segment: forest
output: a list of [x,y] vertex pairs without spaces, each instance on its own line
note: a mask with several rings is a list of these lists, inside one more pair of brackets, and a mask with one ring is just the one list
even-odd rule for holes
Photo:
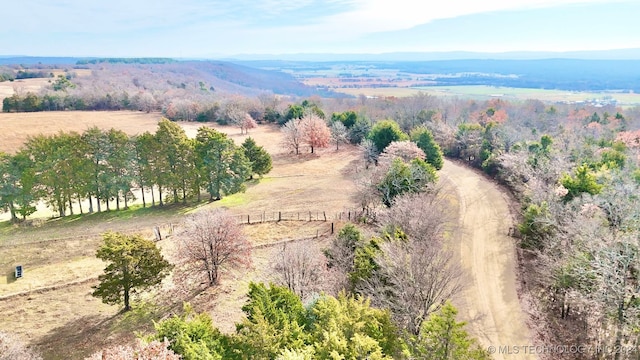
[[[188,138],[175,120],[232,125],[244,132],[259,126],[278,126],[287,157],[306,161],[302,153],[315,155],[319,148],[353,146],[365,171],[355,180],[357,191],[343,196],[352,198],[364,215],[353,224],[346,224],[320,253],[309,254],[293,246],[277,260],[277,273],[282,275],[279,284],[251,284],[243,310],[245,317],[230,335],[219,332],[208,315],[195,312],[187,304],[181,313],[158,321],[147,341],[125,351],[169,351],[186,359],[247,358],[309,359],[314,358],[486,358],[487,354],[456,319],[456,309],[448,302],[460,294],[452,254],[445,245],[450,221],[438,186],[438,172],[444,167],[442,156],[478,170],[512,194],[518,222],[510,231],[518,247],[519,283],[534,306],[532,311],[544,324],[535,336],[556,343],[638,347],[640,217],[638,199],[640,180],[640,109],[605,106],[550,104],[535,99],[513,103],[498,99],[479,101],[457,98],[439,98],[423,93],[403,98],[367,98],[279,97],[265,91],[254,95],[218,94],[217,85],[180,81],[180,74],[154,75],[151,67],[139,67],[149,78],[118,73],[132,68],[110,65],[102,75],[57,77],[42,94],[19,94],[5,98],[7,112],[27,111],[24,102],[44,104],[47,96],[60,96],[40,111],[69,110],[64,99],[81,94],[95,106],[111,98],[103,110],[118,108],[126,98],[131,110],[162,113],[167,119],[160,120],[157,132],[130,137],[117,130],[89,129],[82,134],[61,132],[57,135],[32,137],[20,150],[1,156],[0,204],[18,221],[29,216],[36,201],[41,199],[65,217],[72,202],[88,200],[91,207],[128,205],[135,189],[156,188],[161,195],[157,203],[198,201],[202,190],[213,200],[242,191],[250,175],[265,175],[270,169],[268,155],[249,143],[238,147],[222,133],[202,126],[195,138]],[[204,238],[198,218],[190,216],[184,238],[205,240],[224,247],[237,246],[242,237],[226,238],[211,230]],[[187,267],[182,262],[189,256],[178,256],[174,276]],[[94,83],[96,76],[111,78],[112,83]],[[116,89],[125,82],[132,93]],[[616,354],[614,358],[633,358],[633,354]],[[211,266],[211,260],[194,258]],[[322,278],[322,289],[313,287]],[[207,286],[217,286],[211,277]]]

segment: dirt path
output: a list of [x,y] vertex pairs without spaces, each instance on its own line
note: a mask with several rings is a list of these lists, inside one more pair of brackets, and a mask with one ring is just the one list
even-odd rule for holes
[[453,185],[458,198],[460,217],[460,226],[455,237],[455,246],[459,248],[459,256],[468,280],[461,300],[457,302],[461,317],[469,323],[469,329],[479,340],[483,348],[497,351],[491,355],[496,359],[535,359],[535,356],[528,354],[500,354],[500,346],[531,346],[530,333],[516,291],[516,253],[514,241],[507,234],[512,222],[506,197],[495,184],[462,165],[447,161],[441,172],[441,179]]

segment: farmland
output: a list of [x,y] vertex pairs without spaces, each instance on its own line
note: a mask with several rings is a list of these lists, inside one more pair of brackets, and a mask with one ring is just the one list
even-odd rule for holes
[[[129,210],[63,218],[47,222],[36,220],[29,226],[18,226],[3,222],[0,228],[0,264],[3,272],[0,282],[0,310],[4,315],[0,323],[0,329],[17,333],[44,353],[46,359],[78,358],[115,341],[127,342],[133,340],[132,330],[150,330],[151,321],[180,308],[181,300],[171,298],[171,291],[154,295],[153,302],[144,301],[145,307],[136,309],[125,317],[118,316],[118,307],[105,305],[89,295],[104,264],[93,256],[100,241],[99,234],[107,230],[139,232],[151,237],[153,226],[160,226],[164,234],[171,234],[168,224],[176,224],[178,229],[185,213],[211,206],[224,206],[239,215],[284,212],[296,213],[325,212],[331,217],[336,213],[353,206],[352,200],[338,192],[324,189],[339,188],[348,191],[354,186],[352,179],[359,165],[355,148],[347,147],[337,152],[333,149],[324,149],[315,154],[304,154],[298,157],[289,155],[279,144],[280,133],[277,127],[263,126],[248,134],[273,154],[274,168],[268,176],[249,184],[247,192],[227,197],[218,202],[185,207],[168,206],[164,209],[143,209],[138,205]],[[54,133],[63,129],[81,131],[88,126],[110,127],[115,126],[132,134],[155,129],[159,114],[91,112],[66,112],[61,113],[4,114],[3,121],[13,121],[11,126],[17,128],[19,123],[29,122],[35,125],[2,133],[2,144],[12,144],[7,150],[19,146],[21,140],[42,131]],[[248,273],[229,273],[220,287],[203,292],[191,301],[198,311],[210,311],[221,330],[230,331],[242,315],[240,308],[250,280],[269,280],[270,259],[280,248],[268,247],[253,251],[253,270]],[[255,245],[323,234],[330,230],[329,223],[319,222],[295,221],[291,222],[257,224],[244,227],[246,232]],[[217,127],[239,143],[247,137],[234,128]],[[17,262],[25,266],[25,278],[13,280],[12,268]],[[157,244],[169,253],[172,246],[170,237]],[[187,134],[194,135],[198,125],[184,122]]]
[[518,88],[478,85],[463,85],[459,86],[432,86],[410,87],[373,87],[351,88],[340,88],[335,91],[355,96],[362,95],[376,97],[405,97],[414,95],[419,92],[423,92],[433,96],[468,98],[481,101],[496,98],[512,101],[521,101],[531,99],[535,99],[547,102],[567,103],[606,102],[613,100],[620,106],[627,107],[640,105],[640,94],[625,92],[606,91],[600,92],[587,92],[555,90],[524,88]]

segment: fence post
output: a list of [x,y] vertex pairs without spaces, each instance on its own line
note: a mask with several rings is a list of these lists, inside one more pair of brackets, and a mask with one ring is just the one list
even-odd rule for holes
[[313,220],[312,219],[311,211],[309,211],[309,221]]
[[281,213],[279,210],[278,215],[278,221],[281,221]]
[[334,224],[332,221],[331,226],[331,234],[334,234]]
[[326,213],[327,212],[323,211],[324,220],[326,223],[327,220]]
[[250,224],[250,216],[248,213],[247,218],[247,224]]
[[351,218],[351,213],[349,209],[348,215],[348,219],[350,222]]

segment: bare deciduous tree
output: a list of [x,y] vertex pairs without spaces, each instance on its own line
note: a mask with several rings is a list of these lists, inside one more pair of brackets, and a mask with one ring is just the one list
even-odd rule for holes
[[331,125],[330,129],[331,133],[331,141],[336,144],[336,150],[339,150],[339,144],[348,142],[348,130],[342,122],[338,121],[334,121]]
[[452,223],[455,215],[447,197],[443,196],[437,188],[432,191],[420,193],[415,193],[401,195],[395,198],[392,207],[383,211],[380,216],[380,222],[386,226],[390,225],[399,227],[413,239],[433,243],[439,242],[444,234],[448,225]]
[[206,276],[207,282],[210,287],[219,283],[221,267],[245,267],[250,265],[251,247],[234,217],[222,209],[210,209],[191,215],[187,220],[186,229],[180,238],[179,247],[179,257],[181,264],[181,270],[186,274],[198,274]]
[[365,162],[365,168],[368,169],[371,164],[377,165],[378,163],[379,154],[377,149],[374,143],[369,139],[364,139],[359,146],[362,151],[362,155]]
[[452,253],[430,243],[413,239],[407,241],[397,240],[386,242],[381,245],[382,252],[375,260],[378,268],[370,279],[358,284],[356,289],[361,293],[370,296],[374,305],[383,308],[388,308],[398,323],[407,330],[414,334],[418,333],[422,322],[432,313],[436,311],[448,300],[454,298],[461,288],[461,271],[452,260]]
[[281,129],[284,135],[282,142],[282,146],[288,150],[295,152],[296,155],[299,154],[299,148],[302,141],[302,137],[303,133],[301,124],[301,120],[296,119],[292,119],[283,125]]
[[374,304],[389,308],[399,324],[412,333],[418,333],[421,323],[433,312],[438,310],[445,301],[452,298],[460,289],[460,270],[452,261],[452,253],[443,248],[441,240],[454,215],[446,197],[436,191],[432,192],[400,195],[394,201],[392,206],[380,214],[379,223],[384,227],[392,226],[401,229],[407,234],[408,240],[392,240],[382,244],[381,253],[375,260],[378,269],[370,279],[357,285],[358,290],[372,297]]
[[324,256],[314,245],[307,242],[295,242],[297,243],[284,244],[278,256],[274,269],[279,276],[278,282],[282,285],[287,287],[296,294],[303,300],[310,295],[321,290],[322,281],[326,268]]
[[157,101],[151,93],[144,91],[140,91],[132,97],[131,101],[133,106],[139,111],[143,111],[149,113],[157,108]]
[[396,158],[400,158],[407,163],[416,158],[424,160],[426,157],[424,151],[417,146],[416,143],[409,141],[394,141],[389,144],[380,155],[378,159],[378,163],[388,168],[393,160]]

